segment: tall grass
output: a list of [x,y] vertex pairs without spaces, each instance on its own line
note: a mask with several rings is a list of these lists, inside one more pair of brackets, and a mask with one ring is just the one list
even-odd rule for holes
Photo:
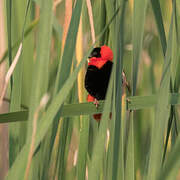
[[[7,61],[10,67],[21,42],[23,43],[22,52],[12,76],[7,91],[7,95],[3,99],[10,104],[9,113],[0,115],[0,123],[9,123],[9,168],[4,179],[8,180],[35,179],[53,179],[70,180],[74,179],[83,180],[87,179],[92,180],[100,179],[107,180],[127,180],[140,179],[154,180],[163,179],[174,180],[180,178],[180,161],[179,112],[180,96],[179,92],[180,78],[180,54],[179,37],[180,19],[180,2],[176,0],[158,1],[160,0],[142,1],[138,0],[130,1],[124,0],[102,1],[61,1],[19,0],[15,1],[7,0],[6,4],[4,20],[7,16],[7,49],[1,57],[0,62]],[[105,101],[101,101],[98,109],[91,103],[85,102],[87,94],[82,85],[84,78],[84,70],[87,66],[86,60],[92,49],[103,44],[110,46],[114,54],[114,65]],[[122,69],[124,69],[132,89],[131,94],[123,89],[122,82]],[[102,112],[102,118],[99,124],[92,118],[92,114]],[[112,117],[108,118],[111,111]]]

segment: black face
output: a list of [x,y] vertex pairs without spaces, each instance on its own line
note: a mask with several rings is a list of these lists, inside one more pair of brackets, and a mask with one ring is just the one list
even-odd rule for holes
[[101,48],[99,47],[95,48],[94,48],[91,53],[89,57],[89,58],[94,57],[101,57],[100,50],[101,52]]

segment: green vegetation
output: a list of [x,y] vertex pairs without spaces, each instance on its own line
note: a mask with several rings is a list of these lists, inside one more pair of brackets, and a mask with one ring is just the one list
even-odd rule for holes
[[[88,176],[88,180],[174,180],[180,178],[180,138],[179,134],[180,126],[180,116],[179,112],[180,98],[179,88],[180,80],[180,0],[168,0],[164,1],[156,0],[107,0],[91,1],[93,18],[89,12],[91,8],[86,1],[80,0],[75,1],[67,0],[58,1],[46,0],[5,0],[4,19],[7,23],[7,33],[3,35],[7,42],[7,50],[0,57],[0,67],[5,60],[10,67],[22,42],[22,50],[16,66],[10,79],[7,94],[3,99],[9,102],[9,113],[0,114],[0,123],[8,123],[9,129],[9,168],[5,180],[85,180]],[[86,102],[87,93],[82,86],[85,70],[87,66],[87,58],[93,48],[105,44],[110,46],[114,54],[114,65],[105,102],[101,101],[97,110],[94,104]],[[132,90],[132,93],[124,92],[122,85],[122,72],[124,68]],[[93,119],[92,114],[101,112],[103,116],[99,124]],[[68,25],[67,12],[71,18]],[[94,31],[95,39],[93,39],[93,27]],[[112,111],[112,118],[108,117]]]

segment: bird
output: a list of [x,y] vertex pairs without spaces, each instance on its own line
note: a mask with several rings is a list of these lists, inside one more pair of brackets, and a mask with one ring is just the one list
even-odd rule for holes
[[[87,100],[89,102],[94,102],[97,108],[99,104],[99,100],[105,100],[107,90],[110,78],[113,65],[113,52],[110,47],[104,45],[100,47],[95,47],[90,54],[88,64],[87,70],[85,75],[85,79],[84,82],[85,88],[89,94],[88,93]],[[94,114],[93,116],[96,121],[99,122],[101,119],[101,114]],[[126,77],[124,72],[123,70],[122,77],[122,81],[126,83],[127,87],[129,87],[127,81],[126,82]]]

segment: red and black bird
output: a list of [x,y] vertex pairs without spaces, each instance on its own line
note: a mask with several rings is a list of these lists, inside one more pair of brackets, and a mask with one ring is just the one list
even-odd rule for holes
[[[89,57],[89,59],[87,71],[85,77],[85,87],[89,94],[87,100],[89,102],[94,102],[95,105],[96,103],[96,108],[99,100],[104,100],[106,95],[107,90],[110,77],[112,69],[113,64],[112,59],[113,61],[113,53],[111,49],[107,46],[104,45],[104,46],[94,48],[91,53]],[[97,121],[101,119],[101,114],[95,114],[94,117]]]
[[[87,98],[87,101],[90,102],[94,102],[95,105],[96,103],[96,108],[99,100],[104,100],[106,95],[107,90],[110,77],[112,69],[113,63],[113,53],[111,49],[108,46],[104,45],[103,46],[94,48],[91,53],[89,57],[89,59],[87,71],[85,77],[85,87],[89,94]],[[123,91],[125,91],[125,89],[123,88],[128,87],[127,88],[130,93],[130,87],[126,79],[126,77],[124,72],[123,70],[122,75]],[[96,121],[99,121],[101,118],[101,114],[94,114],[93,116]]]

